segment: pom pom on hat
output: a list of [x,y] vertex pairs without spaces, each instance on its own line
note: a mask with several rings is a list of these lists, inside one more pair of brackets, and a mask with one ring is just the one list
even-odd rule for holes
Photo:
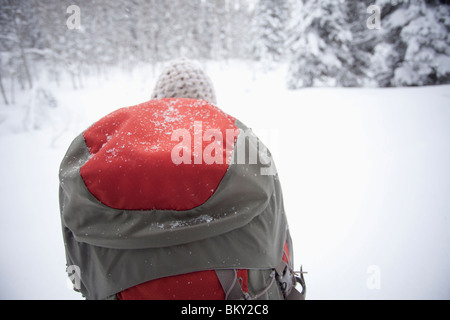
[[199,63],[185,58],[180,58],[170,62],[163,70],[156,84],[152,95],[152,99],[169,98],[182,98],[201,99],[216,105],[216,97],[213,85],[211,79],[206,74]]

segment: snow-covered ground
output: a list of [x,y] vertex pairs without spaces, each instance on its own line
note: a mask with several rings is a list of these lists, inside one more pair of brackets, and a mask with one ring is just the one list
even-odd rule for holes
[[[210,63],[205,66],[215,84],[219,106],[226,112],[238,118],[257,133],[274,154],[283,188],[285,204],[294,243],[296,269],[302,264],[307,282],[309,299],[450,299],[450,128],[450,86],[388,89],[310,89],[286,91],[283,68],[264,74],[251,65],[238,61],[226,63]],[[85,79],[84,89],[72,90],[70,80],[59,86],[44,81],[41,86],[53,94],[57,104],[56,108],[44,108],[37,102],[46,101],[39,92],[16,92],[16,106],[0,106],[0,227],[0,299],[81,299],[80,295],[70,290],[65,270],[65,259],[60,223],[58,199],[58,167],[72,139],[97,119],[120,107],[133,105],[149,99],[158,71],[149,66],[143,66],[131,73],[114,70],[106,77]]]

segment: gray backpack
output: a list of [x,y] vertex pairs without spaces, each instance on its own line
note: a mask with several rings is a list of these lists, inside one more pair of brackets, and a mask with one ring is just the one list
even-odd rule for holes
[[[293,250],[283,203],[281,187],[275,167],[267,149],[245,125],[206,101],[191,99],[155,99],[136,106],[119,109],[100,120],[74,139],[60,166],[60,210],[69,276],[77,290],[88,299],[197,299],[204,298],[245,299],[303,299],[306,291],[302,271],[296,274],[293,270]],[[298,283],[303,288],[299,291],[295,288]]]

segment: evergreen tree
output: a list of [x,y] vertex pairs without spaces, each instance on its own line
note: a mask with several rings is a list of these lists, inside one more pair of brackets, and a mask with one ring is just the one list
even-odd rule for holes
[[426,85],[450,83],[450,12],[449,5],[442,3],[446,1],[417,1],[393,3],[386,0],[378,0],[377,4],[383,8],[382,17],[383,28],[382,39],[377,45],[372,60],[372,66],[380,86],[399,86]]
[[362,86],[368,84],[372,85],[376,83],[372,80],[373,76],[371,72],[371,56],[373,55],[374,49],[379,40],[380,31],[376,29],[369,30],[367,26],[367,20],[369,16],[366,9],[374,2],[371,0],[367,0],[363,1],[345,1],[345,20],[352,35],[352,41],[348,43],[348,44],[352,58],[352,64],[348,66],[350,71],[357,79],[354,85]]
[[309,1],[298,2],[293,14],[292,23],[290,27],[290,38],[288,42],[290,53],[288,76],[287,84],[289,89],[295,89],[313,86],[355,86],[358,82],[357,76],[351,71],[354,60],[351,50],[352,36],[349,26],[346,22],[345,9],[345,2],[328,0],[322,1],[313,0]]
[[249,2],[245,0],[232,0],[230,5],[229,20],[230,27],[228,36],[231,50],[230,49],[229,58],[236,59],[252,59],[253,57],[251,53],[251,45],[253,38],[251,32],[245,32],[248,28],[248,22],[252,20],[252,11],[249,7]]
[[286,26],[289,21],[289,9],[287,0],[259,0],[256,5],[253,29],[254,46],[254,54],[255,58],[264,64],[269,65],[275,62],[282,60],[284,53],[286,37]]
[[214,20],[213,27],[213,38],[212,47],[211,58],[217,60],[223,60],[228,59],[229,55],[228,54],[229,49],[228,46],[227,34],[229,21],[227,11],[227,5],[225,0],[217,0],[214,4],[214,13],[212,17],[209,17]]
[[18,80],[22,88],[26,88],[31,89],[33,85],[33,80],[30,59],[29,50],[34,44],[29,35],[36,35],[36,29],[34,24],[36,21],[31,11],[27,10],[27,6],[22,2],[15,2],[11,0],[7,0],[1,2],[2,14],[2,33],[1,38],[6,58],[5,62],[9,63],[10,74]]

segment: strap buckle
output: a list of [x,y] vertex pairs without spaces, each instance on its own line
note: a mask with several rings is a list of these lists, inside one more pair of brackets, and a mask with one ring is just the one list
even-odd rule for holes
[[[308,272],[303,272],[301,265],[300,271],[293,271],[289,265],[283,261],[275,270],[276,272],[276,277],[278,285],[279,285],[285,299],[290,300],[304,300],[306,295],[306,286],[303,274]],[[300,293],[296,288],[297,283],[301,284],[302,290]]]

